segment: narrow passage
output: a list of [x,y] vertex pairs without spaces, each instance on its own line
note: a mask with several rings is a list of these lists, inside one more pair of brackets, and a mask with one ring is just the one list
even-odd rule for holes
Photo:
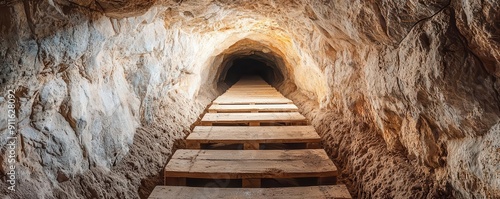
[[164,168],[165,186],[157,186],[152,193],[149,198],[153,199],[176,198],[316,198],[352,198],[344,185],[336,185],[337,168],[321,148],[320,137],[304,116],[299,113],[297,107],[288,99],[259,77],[255,76],[249,76],[241,79],[223,94],[214,101],[201,121],[201,125],[195,127],[193,131],[186,139],[187,149],[178,149]]

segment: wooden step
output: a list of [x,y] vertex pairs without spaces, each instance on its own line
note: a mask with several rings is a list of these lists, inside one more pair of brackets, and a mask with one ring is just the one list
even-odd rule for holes
[[[252,94],[248,95],[244,94],[229,94],[225,95],[222,95],[217,98],[216,99],[215,101],[223,99],[225,99],[225,100],[234,98],[235,99],[253,99],[253,98],[261,100],[261,99],[276,100],[276,99],[285,100],[286,102],[290,102],[290,100],[280,94]],[[261,95],[266,95],[264,96],[259,96]]]
[[261,91],[263,92],[268,91],[272,91],[277,92],[278,90],[273,87],[267,86],[234,86],[236,87],[232,87],[225,91]]
[[281,94],[279,91],[275,90],[251,90],[248,89],[244,90],[228,90],[222,95],[231,94],[278,94],[282,95]]
[[260,84],[256,83],[254,84],[236,84],[231,87],[231,88],[246,87],[260,87],[273,88],[275,88],[267,84]]
[[242,96],[249,97],[247,96],[255,97],[259,96],[260,97],[284,97],[281,93],[277,92],[269,93],[258,93],[254,92],[238,93],[231,92],[229,93],[225,93],[218,97],[238,96]]
[[254,80],[250,81],[241,81],[237,82],[234,84],[233,85],[233,86],[238,85],[265,85],[270,86],[270,84],[269,84],[263,80]]
[[225,91],[228,92],[280,92],[274,88],[256,88],[248,89],[247,87],[244,87],[240,88],[231,88]]
[[[187,147],[192,149],[180,149],[176,151],[164,168],[165,186],[157,186],[149,198],[281,198],[285,199],[294,198],[352,198],[344,185],[334,185],[338,174],[336,167],[323,149],[315,149],[309,148],[313,145],[319,146],[320,138],[312,126],[306,126],[308,122],[304,116],[297,112],[297,107],[273,87],[268,84],[259,77],[244,77],[215,100],[202,119],[200,124],[206,126],[196,126],[193,131],[186,139]],[[200,150],[202,144],[212,148],[225,149],[244,146],[244,150]],[[292,150],[255,150],[263,148],[295,148]],[[220,188],[194,187],[186,187],[186,182],[190,186],[219,186]],[[282,188],[260,188],[261,184],[265,187],[287,186]],[[307,149],[296,149],[307,145]],[[227,186],[241,188],[221,188]],[[220,184],[221,180],[229,184]]]
[[229,88],[228,90],[236,90],[240,89],[253,90],[276,90],[276,88],[269,85],[253,85],[247,84],[249,85],[235,85]]
[[278,97],[285,98],[282,94],[278,92],[270,93],[263,93],[265,92],[259,93],[242,93],[244,92],[240,93],[230,92],[229,93],[225,93],[219,96],[218,98],[223,97],[233,96],[234,97]]
[[245,83],[237,83],[230,87],[230,88],[243,87],[267,87],[274,88],[274,87],[266,83],[252,82],[249,82]]
[[286,98],[282,97],[260,97],[242,96],[242,97],[222,98],[218,98],[212,103],[217,104],[291,104],[294,103],[290,100]]
[[227,94],[222,94],[222,95],[218,97],[218,99],[225,98],[243,97],[270,97],[274,98],[285,97],[279,93],[254,93],[250,94],[240,93],[225,93]]
[[227,90],[228,91],[233,91],[238,92],[245,91],[249,91],[268,92],[275,91],[273,92],[278,92],[275,88],[271,87],[254,87],[242,86],[240,87],[233,87]]
[[245,150],[252,150],[259,149],[259,145],[262,143],[307,143],[307,148],[318,148],[321,139],[312,126],[233,126],[235,127],[227,126],[196,126],[193,131],[186,139],[187,147],[191,149],[200,149],[200,144],[211,144],[215,143],[230,144],[243,144]]
[[250,83],[250,82],[248,83],[237,83],[232,86],[231,87],[231,88],[240,87],[250,86],[261,87],[267,87],[274,88],[274,87],[266,83],[260,83],[256,82]]
[[272,112],[268,113],[206,113],[202,119],[200,123],[204,126],[209,126],[215,123],[221,123],[228,124],[232,123],[234,124],[247,123],[251,126],[257,126],[263,123],[280,123],[295,124],[302,125],[307,124],[307,120],[304,116],[297,112]]
[[253,95],[278,95],[283,96],[282,94],[277,91],[227,91],[227,92],[221,95],[221,96],[230,95],[246,95],[244,96]]
[[225,113],[232,112],[285,112],[298,111],[298,107],[293,104],[267,104],[245,105],[226,105],[214,104],[209,107],[208,111],[212,113],[217,112],[227,112]]
[[329,181],[334,181],[338,173],[337,169],[324,150],[320,149],[286,150],[190,150],[180,149],[175,152],[173,156],[164,169],[164,174],[166,185],[179,186],[185,185],[186,178],[223,179],[242,179],[242,187],[260,187],[260,180],[264,178],[292,178],[315,177],[319,178],[318,183]]
[[322,199],[351,199],[350,194],[345,185],[331,185],[327,186],[319,186],[297,187],[267,188],[219,188],[197,187],[173,186],[156,186],[155,188],[149,197],[149,199],[161,199],[184,198],[207,198],[230,199],[256,199],[263,198],[286,199],[303,199],[307,198]]

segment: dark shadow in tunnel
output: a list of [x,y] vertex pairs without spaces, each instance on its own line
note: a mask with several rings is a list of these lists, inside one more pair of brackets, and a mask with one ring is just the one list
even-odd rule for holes
[[269,66],[265,63],[254,58],[248,57],[239,58],[234,60],[228,71],[224,80],[226,84],[231,85],[237,82],[241,77],[246,76],[259,76],[263,78],[266,82],[270,83],[275,82],[275,76],[274,78],[276,72],[274,70],[275,66]]
[[271,85],[275,85],[281,83],[284,79],[282,72],[278,67],[273,58],[266,57],[253,54],[251,55],[246,55],[233,57],[225,64],[228,64],[224,67],[226,72],[222,78],[223,82],[227,85],[230,86],[237,82],[241,77],[246,76],[259,76]]

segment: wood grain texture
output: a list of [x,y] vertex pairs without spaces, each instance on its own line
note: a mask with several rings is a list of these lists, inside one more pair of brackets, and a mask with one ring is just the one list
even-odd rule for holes
[[208,198],[231,199],[252,199],[265,198],[288,199],[302,199],[306,198],[323,199],[350,199],[351,197],[345,185],[329,185],[327,186],[290,187],[276,188],[219,188],[197,187],[164,186],[157,186],[153,191],[149,197],[149,199],[160,199],[183,198]]
[[312,126],[237,126],[197,126],[193,131],[186,139],[189,147],[193,143],[223,143],[227,144],[242,143],[318,143],[321,139]]
[[270,104],[242,105],[227,105],[215,104],[210,106],[208,110],[210,111],[219,112],[249,112],[253,111],[262,112],[285,112],[298,111],[298,107],[293,104]]
[[279,178],[318,177],[334,177],[338,174],[337,169],[324,150],[318,149],[290,150],[189,150],[181,149],[176,152],[165,168],[164,173],[165,178],[174,177],[201,178],[216,179]]
[[262,97],[242,96],[238,96],[240,97],[236,97],[218,98],[212,102],[215,104],[285,104],[294,103],[291,100],[284,97]]
[[216,122],[223,123],[235,123],[258,122],[264,123],[281,122],[307,122],[307,120],[304,116],[297,112],[280,112],[276,113],[209,113],[205,114],[201,121],[203,122],[218,123]]

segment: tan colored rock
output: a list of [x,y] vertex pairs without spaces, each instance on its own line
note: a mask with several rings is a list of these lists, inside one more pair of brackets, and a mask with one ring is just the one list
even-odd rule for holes
[[[156,177],[174,148],[178,146],[205,106],[225,88],[223,82],[228,65],[237,57],[254,55],[273,66],[283,76],[272,83],[296,102],[322,135],[326,147],[342,171],[340,182],[347,184],[353,195],[359,198],[438,198],[445,197],[468,198],[500,198],[499,158],[500,86],[498,82],[500,57],[498,36],[499,4],[495,1],[353,1],[208,1],[54,0],[50,1],[2,1],[0,7],[0,93],[15,87],[19,103],[19,133],[22,138],[19,173],[21,180],[14,198],[54,197],[65,198],[130,198],[145,197],[161,179]],[[0,123],[1,137],[6,138],[6,121],[1,114]],[[0,110],[6,110],[6,100],[0,97]],[[1,193],[7,194],[6,183],[0,183]],[[5,170],[7,163],[3,160],[0,170]],[[0,139],[0,146],[5,146],[5,139]]]
[[500,33],[500,26],[498,22],[500,19],[500,5],[498,1],[491,0],[489,1],[458,1],[453,3],[454,10],[454,14],[456,17],[456,25],[459,29],[461,34],[467,42],[467,44],[470,49],[481,61],[484,68],[489,72],[495,75],[497,78],[500,77],[500,61],[500,41],[499,37]]

